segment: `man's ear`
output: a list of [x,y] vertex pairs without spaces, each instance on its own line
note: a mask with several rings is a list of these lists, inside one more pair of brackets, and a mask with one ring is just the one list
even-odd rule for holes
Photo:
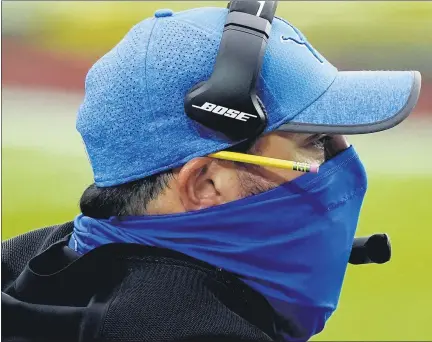
[[223,163],[212,158],[206,157],[200,157],[192,160],[185,164],[178,172],[177,182],[180,199],[186,211],[198,210],[222,204],[238,198],[238,180],[233,164]]
[[195,158],[184,165],[179,171],[177,180],[180,199],[186,211],[190,211],[202,209],[221,204],[221,199],[217,189],[211,176],[210,167],[214,159],[206,157],[202,157],[200,158]]

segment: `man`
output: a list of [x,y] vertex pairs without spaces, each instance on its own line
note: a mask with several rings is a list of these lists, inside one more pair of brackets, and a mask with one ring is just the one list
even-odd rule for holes
[[[205,80],[211,79],[204,90],[209,90],[222,55],[230,45],[227,32],[244,19],[230,34],[247,31],[252,17],[230,15],[241,11],[234,2],[229,9],[204,8],[178,13],[162,10],[135,26],[117,46],[94,65],[87,76],[85,97],[78,114],[77,127],[83,138],[96,181],[84,191],[80,201],[81,214],[72,222],[31,232],[4,242],[2,258],[3,341],[303,341],[320,332],[336,308],[367,184],[365,171],[358,156],[341,134],[367,133],[391,128],[407,117],[418,100],[421,79],[417,72],[339,72],[316,51],[299,31],[282,19],[267,17],[272,26],[257,87],[257,115],[239,110],[239,101],[225,106],[208,102],[191,105],[200,112],[191,112],[187,104]],[[229,134],[246,134],[229,130],[240,122],[232,122],[223,135],[208,120],[252,120],[261,115],[264,130],[252,139],[233,139]],[[245,60],[231,55],[219,85],[229,90],[232,75],[242,78]],[[256,17],[269,10],[263,2],[248,2],[257,6]],[[287,161],[303,162],[302,167],[285,168]],[[196,113],[206,115],[205,120],[195,119]],[[319,172],[310,165],[321,164]],[[245,51],[237,47],[234,53],[241,54]]]

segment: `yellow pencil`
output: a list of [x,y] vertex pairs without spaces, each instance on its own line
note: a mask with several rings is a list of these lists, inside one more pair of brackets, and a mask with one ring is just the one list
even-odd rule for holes
[[290,161],[278,159],[259,156],[227,151],[221,151],[209,155],[209,157],[220,159],[233,161],[265,166],[288,169],[296,171],[318,173],[319,169],[319,164],[313,164]]

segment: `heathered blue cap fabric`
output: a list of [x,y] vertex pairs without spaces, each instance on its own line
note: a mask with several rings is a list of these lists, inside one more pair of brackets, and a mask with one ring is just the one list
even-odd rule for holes
[[[93,170],[96,185],[101,187],[112,186],[143,178],[181,165],[198,156],[203,156],[226,148],[237,143],[190,120],[184,112],[184,96],[194,85],[209,78],[212,72],[228,10],[221,8],[200,8],[170,15],[169,11],[143,21],[134,26],[121,42],[97,62],[88,73],[85,86],[85,97],[77,116],[77,128],[82,136]],[[276,18],[273,23],[257,88],[268,113],[268,125],[266,132],[281,129],[303,132],[342,133],[346,134],[370,132],[390,128],[407,116],[417,100],[419,88],[419,75],[415,72],[340,72],[313,48],[299,31],[284,20]]]

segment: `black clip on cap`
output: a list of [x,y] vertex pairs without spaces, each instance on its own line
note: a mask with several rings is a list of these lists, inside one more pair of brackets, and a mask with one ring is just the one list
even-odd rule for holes
[[259,74],[271,27],[269,21],[260,17],[240,12],[232,12],[228,14],[213,73],[211,77],[207,82],[203,82],[192,89],[185,97],[185,111],[190,118],[209,128],[221,132],[234,141],[239,141],[250,138],[254,138],[263,132],[267,124],[267,116],[261,107],[255,90],[257,78]]

